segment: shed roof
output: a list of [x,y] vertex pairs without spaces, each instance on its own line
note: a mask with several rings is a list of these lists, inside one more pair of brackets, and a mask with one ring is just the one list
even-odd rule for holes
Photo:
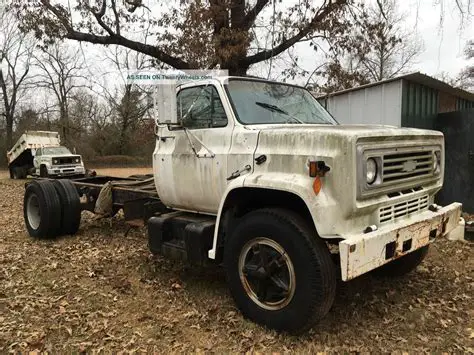
[[323,95],[317,95],[317,98],[320,98],[336,96],[350,92],[376,86],[395,81],[404,79],[413,82],[448,93],[454,96],[474,102],[474,93],[458,88],[452,86],[442,81],[427,75],[420,72],[415,72],[407,74],[364,85],[335,92]]

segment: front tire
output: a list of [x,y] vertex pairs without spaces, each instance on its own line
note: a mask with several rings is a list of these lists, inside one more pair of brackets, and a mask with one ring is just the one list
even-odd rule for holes
[[50,177],[49,176],[47,169],[45,165],[41,165],[40,168],[40,177],[46,178]]
[[427,245],[410,253],[400,258],[390,262],[373,271],[375,275],[381,277],[400,277],[412,271],[423,261],[427,254],[429,250],[429,245]]
[[334,301],[336,285],[336,277],[335,266],[326,245],[307,224],[302,218],[291,211],[282,209],[261,209],[249,213],[242,218],[225,244],[224,259],[230,291],[238,307],[244,316],[255,322],[280,331],[302,332],[327,314]]

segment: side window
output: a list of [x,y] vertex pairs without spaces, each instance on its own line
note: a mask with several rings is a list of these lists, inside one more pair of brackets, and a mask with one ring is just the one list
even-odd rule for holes
[[227,126],[227,117],[215,86],[208,85],[210,86],[202,86],[182,89],[178,94],[177,98],[178,120],[182,122],[184,127],[192,129],[204,128],[223,127]]
[[39,147],[36,151],[36,156],[41,156],[42,154],[42,149],[40,148]]

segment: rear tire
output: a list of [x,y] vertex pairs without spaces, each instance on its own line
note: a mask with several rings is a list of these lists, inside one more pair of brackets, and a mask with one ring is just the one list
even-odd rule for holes
[[27,169],[25,167],[21,166],[22,167],[16,167],[16,173],[17,179],[26,179],[27,175]]
[[234,300],[244,316],[255,322],[277,330],[297,333],[303,331],[325,316],[331,307],[335,298],[336,280],[335,266],[326,245],[305,222],[302,218],[291,211],[283,209],[261,209],[249,213],[242,218],[226,242],[224,253],[224,259],[229,287]]
[[381,277],[400,277],[412,271],[423,261],[427,254],[429,250],[429,245],[427,245],[410,253],[400,258],[390,262],[374,270],[374,275]]
[[61,220],[60,235],[74,235],[78,231],[81,219],[81,211],[80,198],[78,193],[74,185],[68,180],[54,180],[53,183],[57,192],[59,196],[62,208],[61,215]]
[[30,236],[34,238],[44,239],[45,238],[55,237],[60,234],[61,220],[57,217],[61,215],[61,207],[59,197],[51,181],[34,181],[27,185],[24,197],[24,204],[23,208],[24,212],[24,219],[26,227]]

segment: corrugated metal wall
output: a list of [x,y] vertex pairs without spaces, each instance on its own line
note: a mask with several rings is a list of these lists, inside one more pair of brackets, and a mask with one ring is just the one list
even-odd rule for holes
[[464,99],[458,98],[457,97],[456,106],[456,110],[460,111],[469,109],[474,108],[474,101],[469,101]]
[[401,110],[402,80],[399,80],[387,83],[362,89],[339,94],[325,99],[323,98],[319,100],[336,119],[340,124],[377,124],[401,126]]
[[403,79],[402,109],[402,126],[409,127],[433,129],[436,116],[441,113],[467,110],[474,107],[474,102],[460,98],[439,90],[427,87],[421,84],[416,83]]
[[427,128],[432,128],[434,118],[438,113],[439,102],[438,91],[420,84],[411,82],[403,79],[403,86],[401,118],[402,126],[406,127]]

